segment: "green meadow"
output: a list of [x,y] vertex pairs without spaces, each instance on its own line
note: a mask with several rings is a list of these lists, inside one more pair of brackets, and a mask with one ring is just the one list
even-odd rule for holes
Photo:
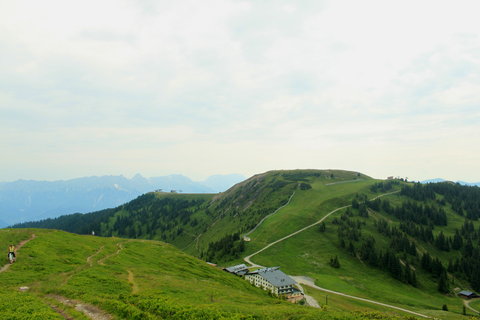
[[[17,262],[0,274],[2,303],[0,309],[0,319],[61,319],[68,317],[75,319],[87,319],[84,315],[71,306],[63,305],[59,300],[68,299],[96,306],[116,319],[368,319],[372,313],[353,313],[318,309],[289,303],[270,296],[265,292],[240,279],[187,254],[168,244],[158,241],[82,236],[59,231],[41,229],[0,229],[0,246],[6,247],[9,242],[17,243],[35,234],[35,238],[24,245],[18,252]],[[377,319],[392,319],[396,317],[376,313]],[[27,291],[21,291],[19,287],[29,287]]]
[[[287,274],[307,276],[314,279],[316,284],[320,287],[401,307],[440,319],[464,319],[462,301],[452,293],[445,295],[437,292],[437,282],[428,274],[417,268],[418,287],[411,286],[394,279],[386,272],[368,265],[339,246],[336,226],[331,223],[334,218],[340,216],[346,209],[333,214],[325,220],[326,231],[319,232],[318,225],[272,246],[251,259],[255,263],[266,266],[280,266]],[[350,204],[356,194],[364,194],[370,199],[381,193],[371,193],[370,186],[378,181],[371,179],[346,182],[341,184],[330,184],[324,179],[312,177],[309,181],[312,188],[308,190],[297,190],[289,205],[270,217],[250,235],[252,240],[246,247],[247,254],[255,252],[266,245],[316,221],[335,209]],[[397,219],[375,212],[371,212],[369,218],[354,218],[363,221],[362,234],[375,237],[377,247],[386,248],[389,244],[389,239],[376,231],[374,221],[382,218],[388,220],[391,225],[399,225]],[[371,310],[387,311],[374,305],[337,296],[331,296],[332,301],[329,307],[334,310]],[[460,228],[465,220],[447,209],[448,217],[448,226],[436,227],[434,233],[437,234],[441,231],[450,236],[454,233],[454,228]],[[418,250],[430,253],[441,258],[446,266],[451,254],[439,250],[428,244],[422,243],[418,245]],[[342,266],[337,269],[330,266],[329,259],[337,255]],[[393,203],[400,203],[405,200],[396,194],[384,196]],[[311,289],[319,302],[324,300],[325,294]],[[465,287],[465,283],[455,278],[451,287]],[[440,310],[445,303],[448,308],[448,312]],[[390,314],[398,314],[398,311],[387,310]]]

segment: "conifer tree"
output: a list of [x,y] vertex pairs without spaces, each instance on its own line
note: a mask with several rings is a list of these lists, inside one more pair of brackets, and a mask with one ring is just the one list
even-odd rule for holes
[[442,293],[448,293],[449,291],[448,278],[447,274],[445,270],[442,271],[444,272],[441,272],[438,283],[438,291]]

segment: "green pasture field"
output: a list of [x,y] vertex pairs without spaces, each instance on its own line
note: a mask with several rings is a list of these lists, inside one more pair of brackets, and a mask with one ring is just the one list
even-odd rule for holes
[[[379,312],[386,314],[392,317],[400,317],[402,316],[407,317],[411,316],[410,314],[397,310],[370,303],[357,300],[329,293],[305,286],[303,286],[305,292],[313,297],[321,304],[322,308],[328,310],[343,311],[347,310],[358,313]],[[428,310],[423,313],[434,318],[448,320],[463,320],[467,319],[465,316],[444,311],[440,309],[438,310]]]
[[313,189],[305,190],[296,190],[295,194],[288,205],[267,219],[250,235],[251,241],[247,246],[247,254],[252,253],[270,243],[317,221],[330,212],[335,209],[350,204],[357,193],[372,195],[369,188],[377,180],[358,180],[358,182],[344,183],[329,185],[326,184],[335,182],[319,178],[309,181]]

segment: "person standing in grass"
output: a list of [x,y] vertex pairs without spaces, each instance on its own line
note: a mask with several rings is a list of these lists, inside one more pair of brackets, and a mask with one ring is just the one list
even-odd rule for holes
[[8,252],[7,256],[8,258],[11,252],[13,255],[14,260],[16,258],[15,251],[15,246],[12,244],[10,244],[8,248]]

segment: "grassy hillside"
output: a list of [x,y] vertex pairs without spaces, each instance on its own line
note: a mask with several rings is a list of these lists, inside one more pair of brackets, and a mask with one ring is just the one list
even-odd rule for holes
[[[310,176],[331,183],[350,181],[372,180],[368,177],[355,172],[336,170],[287,170],[283,171],[273,171],[254,176],[218,195],[206,194],[148,193],[120,207],[83,215],[79,214],[68,215],[53,219],[20,224],[13,227],[25,227],[58,229],[81,234],[90,234],[93,230],[97,235],[160,240],[173,244],[185,251],[210,260],[226,260],[230,257],[238,255],[242,248],[237,248],[241,242],[239,236],[252,228],[263,218],[285,203],[295,191],[312,187],[306,182]],[[235,252],[225,252],[218,254],[208,254],[209,245],[217,241],[222,241],[237,249]],[[225,239],[233,234],[237,235],[235,239]]]
[[[373,238],[376,250],[385,253],[395,246],[394,235],[381,233],[377,225],[380,220],[386,222],[389,228],[399,228],[403,220],[380,209],[375,210],[365,205],[366,215],[362,216],[359,209],[346,208],[329,217],[325,222],[323,229],[318,226],[306,230],[267,249],[252,258],[255,263],[267,266],[280,265],[288,274],[312,277],[320,287],[399,306],[443,319],[462,319],[462,301],[455,296],[455,288],[471,288],[471,284],[462,273],[451,270],[447,276],[448,292],[444,294],[438,291],[439,278],[423,269],[420,261],[423,254],[427,253],[441,261],[445,268],[450,262],[460,258],[464,249],[456,250],[452,249],[442,250],[437,247],[436,239],[442,232],[451,244],[456,229],[462,229],[466,218],[476,230],[480,230],[478,222],[467,218],[468,214],[461,215],[453,209],[452,204],[444,200],[445,196],[435,193],[431,198],[415,200],[402,193],[389,194],[381,199],[387,199],[392,206],[401,207],[403,204],[413,202],[445,210],[447,220],[446,225],[435,225],[429,219],[427,225],[432,228],[435,241],[427,242],[403,232],[406,238],[416,245],[416,255],[399,252],[394,252],[405,270],[407,263],[416,274],[417,285],[411,285],[397,279],[381,265],[376,267],[368,262],[363,248],[367,239]],[[297,192],[288,206],[269,218],[250,235],[252,241],[247,243],[245,255],[255,252],[269,243],[310,224],[318,220],[334,209],[351,204],[354,198],[371,199],[383,193],[398,191],[407,184],[403,182],[393,185],[387,190],[378,189],[378,181],[370,180],[331,184],[311,176],[308,181],[312,189]],[[333,268],[329,262],[334,256],[338,257],[340,268]],[[354,240],[352,234],[353,228],[348,225],[358,226],[358,239]],[[475,231],[463,238],[473,237],[475,243],[479,241]],[[440,311],[444,304],[448,306],[449,312]],[[349,251],[348,242],[352,243],[354,251]],[[344,237],[348,245],[341,245]],[[420,195],[421,191],[416,190],[413,194]]]
[[[400,319],[390,316],[362,312],[351,313],[328,311],[292,304],[273,298],[241,279],[226,273],[180,251],[171,245],[156,241],[109,238],[76,235],[60,231],[33,229],[0,229],[0,247],[6,247],[8,243],[31,238],[32,234],[37,235],[18,251],[18,261],[0,274],[2,304],[0,306],[0,319],[62,319],[66,318],[83,319],[87,318],[81,311],[81,306],[108,315],[114,319],[368,319],[374,316],[378,319]],[[19,291],[20,287],[30,287],[25,291]]]

